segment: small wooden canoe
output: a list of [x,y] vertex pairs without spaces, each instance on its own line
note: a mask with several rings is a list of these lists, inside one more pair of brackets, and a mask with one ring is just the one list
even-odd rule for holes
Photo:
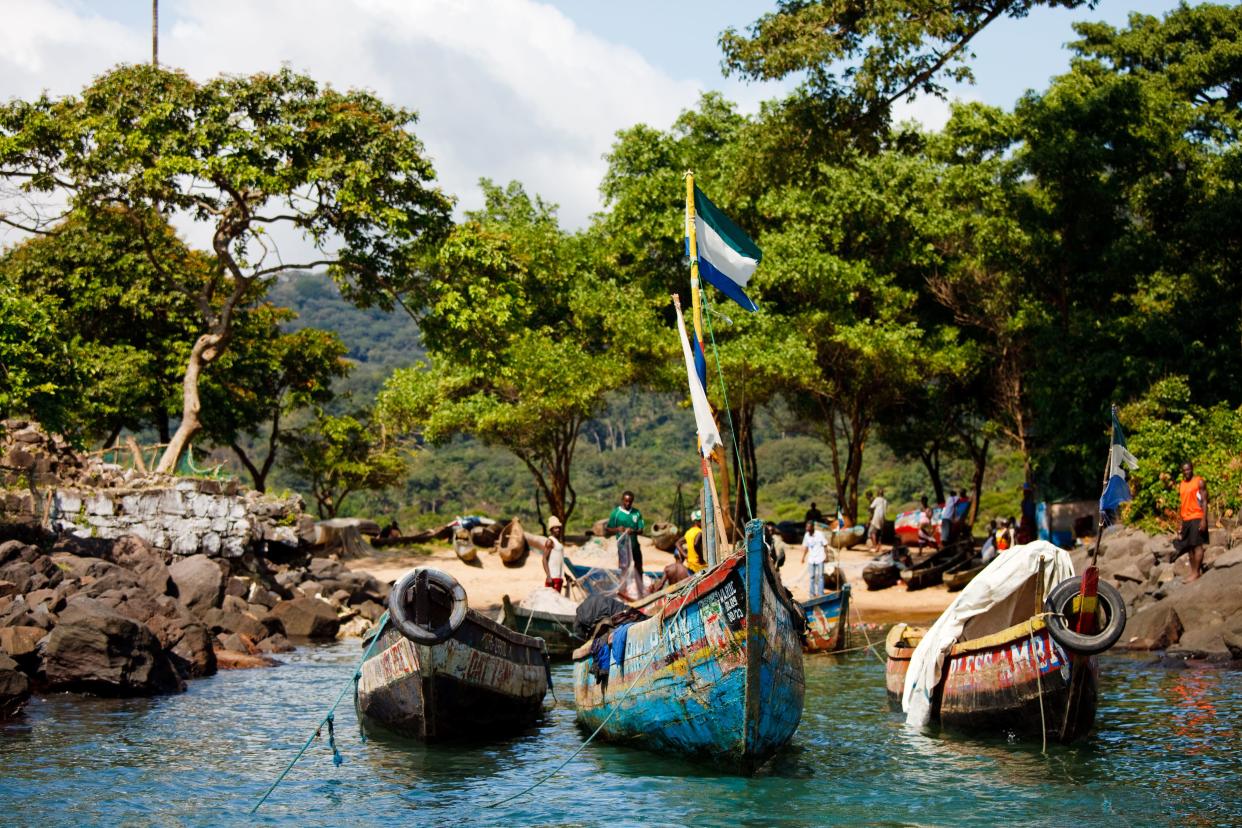
[[477,548],[472,539],[470,530],[459,528],[454,532],[453,539],[453,548],[458,558],[464,562],[471,562],[477,559]]
[[496,548],[503,562],[507,564],[518,564],[526,554],[528,549],[524,529],[520,521],[516,518],[504,527],[496,541]]
[[863,579],[867,586],[868,590],[881,590],[895,585],[900,579],[900,570],[898,565],[895,561],[892,551],[882,553],[873,558],[864,568],[862,574]]
[[570,659],[574,650],[586,642],[572,633],[575,619],[573,613],[558,613],[529,609],[520,605],[514,605],[507,594],[502,597],[501,622],[507,627],[527,635],[543,639],[550,659],[563,661]]
[[972,558],[966,560],[944,573],[943,581],[948,591],[952,592],[961,590],[986,567],[981,558]]
[[671,523],[658,523],[652,525],[650,530],[654,546],[661,551],[668,552],[672,551],[680,534],[678,531],[677,526]]
[[495,739],[526,729],[541,715],[543,700],[550,684],[550,667],[543,640],[519,634],[467,607],[464,589],[448,574],[425,567],[412,570],[395,584],[389,598],[390,611],[355,686],[355,706],[363,728],[375,728],[422,740]]
[[844,649],[847,645],[848,618],[850,586],[846,583],[838,590],[802,602],[801,606],[805,615],[806,633],[803,649],[805,653],[830,652]]
[[891,707],[895,710],[901,710],[904,686],[912,655],[926,632],[926,628],[911,626],[900,622],[890,629],[886,639],[886,692]]
[[837,549],[844,549],[851,548],[864,540],[866,535],[866,527],[861,525],[836,530],[831,533],[829,545]]
[[899,576],[909,591],[926,588],[941,583],[945,572],[967,560],[970,553],[969,547],[952,545],[938,551],[900,572]]

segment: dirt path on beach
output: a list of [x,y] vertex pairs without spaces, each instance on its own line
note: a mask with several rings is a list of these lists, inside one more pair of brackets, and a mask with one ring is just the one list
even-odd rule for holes
[[[349,569],[367,571],[380,580],[391,583],[414,566],[433,566],[455,577],[466,590],[470,605],[482,611],[494,610],[500,606],[503,595],[507,594],[515,601],[543,585],[544,575],[538,554],[528,554],[519,566],[506,566],[495,553],[479,548],[476,563],[470,564],[460,561],[449,547],[442,545],[423,546],[423,554],[411,554],[410,550],[378,550],[374,556],[351,559],[345,562]],[[909,593],[900,585],[877,591],[868,591],[861,575],[862,569],[874,555],[864,547],[840,551],[840,564],[851,587],[852,620],[876,624],[897,622],[928,623],[936,618],[954,597],[942,585]],[[616,566],[615,543],[592,539],[580,544],[566,544],[566,555],[576,563]],[[799,562],[801,547],[793,547],[789,558],[781,569],[782,579],[799,601],[808,597],[808,574],[806,566]],[[672,555],[655,549],[644,537],[644,570],[657,571],[672,561]]]

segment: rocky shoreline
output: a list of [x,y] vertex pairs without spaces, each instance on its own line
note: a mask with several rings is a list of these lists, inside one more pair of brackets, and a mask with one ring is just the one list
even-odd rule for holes
[[[1205,570],[1197,580],[1187,581],[1190,574],[1188,556],[1184,555],[1171,562],[1173,535],[1149,535],[1132,527],[1109,528],[1103,535],[1098,563],[1101,578],[1114,583],[1127,603],[1127,624],[1117,646],[1127,650],[1162,651],[1171,658],[1219,661],[1242,659],[1242,532],[1235,530],[1231,537],[1225,529],[1212,529],[1204,557]],[[1072,554],[1076,570],[1081,572],[1090,558],[1090,547],[1079,547]]]
[[305,567],[251,560],[251,569],[234,575],[225,561],[198,554],[167,564],[163,554],[135,535],[115,540],[88,542],[63,536],[48,549],[14,540],[0,543],[0,714],[13,715],[32,691],[71,691],[113,696],[152,695],[184,691],[186,680],[213,675],[217,670],[276,665],[270,655],[291,650],[294,642],[363,635],[382,614],[387,590],[369,574],[347,571],[338,560],[313,557]]

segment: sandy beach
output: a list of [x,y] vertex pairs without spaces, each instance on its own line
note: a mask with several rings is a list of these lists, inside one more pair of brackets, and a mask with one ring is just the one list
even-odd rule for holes
[[[377,551],[374,556],[355,558],[346,562],[348,569],[368,572],[381,581],[391,583],[414,566],[435,566],[456,578],[466,590],[471,606],[486,611],[498,608],[505,593],[515,600],[543,585],[544,576],[538,554],[528,554],[519,565],[505,565],[495,553],[479,548],[476,561],[468,564],[458,559],[448,545],[429,545],[412,554],[410,550]],[[901,621],[923,623],[933,621],[954,598],[942,585],[912,592],[899,585],[878,591],[869,591],[862,579],[862,569],[875,553],[864,547],[838,551],[840,565],[852,588],[851,603],[854,623],[886,624]],[[566,556],[576,563],[616,567],[615,541],[593,538],[578,544],[566,544]],[[800,562],[800,547],[794,547],[781,570],[783,581],[799,601],[808,597],[808,567]],[[643,538],[644,570],[656,572],[672,561],[672,555],[655,548],[647,538]]]

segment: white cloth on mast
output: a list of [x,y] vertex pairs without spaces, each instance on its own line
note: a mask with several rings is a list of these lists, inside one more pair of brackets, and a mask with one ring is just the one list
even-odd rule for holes
[[691,403],[695,418],[701,451],[704,457],[709,456],[715,447],[722,444],[720,433],[715,423],[707,397],[695,367],[693,354],[688,338],[684,320],[680,307],[676,308],[679,333],[689,382]]

